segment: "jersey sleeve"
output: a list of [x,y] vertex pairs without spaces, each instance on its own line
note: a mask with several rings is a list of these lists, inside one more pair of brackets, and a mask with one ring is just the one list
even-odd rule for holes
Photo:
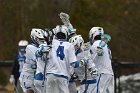
[[26,49],[26,61],[27,63],[31,61],[35,61],[36,59],[35,54],[32,50],[31,48],[33,48],[31,46],[27,46]]
[[75,53],[75,51],[74,47],[71,43],[68,50],[68,57],[69,63],[73,63],[73,62],[77,61]]
[[91,58],[92,57],[94,57],[97,53],[96,49],[97,51],[97,45],[92,45],[90,49]]

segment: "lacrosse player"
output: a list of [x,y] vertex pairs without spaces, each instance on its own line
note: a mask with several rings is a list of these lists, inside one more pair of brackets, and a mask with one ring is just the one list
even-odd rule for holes
[[[88,50],[85,50],[83,45],[84,41],[81,35],[76,35],[69,39],[69,42],[73,44],[75,48],[76,53],[75,51],[75,53],[77,57],[77,60],[81,60],[82,59],[86,60],[86,63],[82,63],[84,64],[80,66],[74,70],[77,75],[78,75],[78,79],[80,80],[80,85],[81,83],[80,88],[80,93],[92,93],[95,87],[96,83],[96,81],[97,71],[93,62],[90,58],[91,56]],[[85,68],[85,65],[87,65],[87,68]],[[85,62],[84,60],[83,62]],[[77,65],[78,67],[78,64]]]
[[111,63],[111,52],[108,46],[109,45],[105,45],[103,48],[99,47],[98,47],[101,41],[101,37],[104,33],[104,31],[102,27],[94,27],[90,30],[89,34],[89,38],[91,46],[91,49],[90,49],[92,56],[93,59],[95,55],[97,54],[97,55],[94,60],[95,65],[98,70],[98,75],[96,89],[95,87],[94,93],[114,93],[114,76]]
[[44,52],[44,49],[40,49],[41,47],[40,46],[43,46],[41,45],[46,46],[47,46],[48,41],[49,43],[48,37],[49,39],[49,35],[47,31],[43,31],[42,29],[43,36],[44,34],[45,42],[42,44],[40,44],[37,50],[35,54],[36,58],[36,66],[37,66],[35,75],[34,79],[34,83],[35,87],[37,93],[42,93],[42,92],[44,89],[44,78],[45,80],[44,75],[44,70],[45,64],[44,59],[41,53],[42,52]]
[[28,41],[24,40],[20,40],[18,44],[18,52],[15,62],[13,66],[12,73],[9,80],[10,82],[10,83],[14,84],[15,88],[14,93],[22,93],[23,92],[21,87],[19,83],[19,80],[18,80],[23,67],[23,65],[25,62],[26,57],[25,56],[25,52],[26,54],[25,49],[28,44]]
[[[72,24],[71,24],[69,19],[70,17],[68,14],[61,12],[59,15],[60,18],[63,23],[68,29],[68,39],[69,39],[74,36],[76,35],[76,29],[73,28]],[[69,82],[69,92],[72,93],[77,93],[76,82],[78,78],[78,76],[74,73],[74,69],[71,65],[70,70],[71,75],[70,73],[71,78]]]
[[69,93],[68,84],[68,83],[70,76],[70,63],[77,61],[76,58],[74,49],[73,45],[66,41],[68,36],[68,29],[67,27],[63,25],[58,25],[60,26],[56,26],[56,28],[54,28],[55,37],[52,42],[52,48],[49,55],[49,60],[46,66],[47,66],[46,69],[47,74],[46,77],[47,78],[45,88],[46,86],[45,90],[46,88],[46,93]]
[[34,75],[36,68],[36,61],[35,52],[36,52],[39,45],[40,44],[44,43],[44,36],[42,32],[42,29],[33,28],[31,31],[31,35],[32,43],[28,45],[27,44],[26,51],[26,60],[23,66],[22,72],[21,72],[19,80],[20,80],[21,86],[24,92],[27,93],[35,93],[34,82]]

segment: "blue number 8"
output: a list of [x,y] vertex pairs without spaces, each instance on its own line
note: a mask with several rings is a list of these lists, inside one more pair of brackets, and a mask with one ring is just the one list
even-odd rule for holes
[[60,57],[61,60],[63,60],[65,56],[64,53],[64,46],[59,46],[56,52],[57,53],[57,57]]

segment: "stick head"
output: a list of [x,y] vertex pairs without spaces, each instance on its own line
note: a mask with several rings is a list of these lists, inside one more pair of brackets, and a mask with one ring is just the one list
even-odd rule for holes
[[111,39],[111,36],[107,34],[103,34],[101,37],[101,41],[99,45],[99,47],[103,48]]

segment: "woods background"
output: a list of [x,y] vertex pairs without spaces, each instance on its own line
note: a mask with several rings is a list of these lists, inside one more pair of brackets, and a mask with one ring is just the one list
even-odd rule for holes
[[[18,44],[19,40],[24,39],[28,40],[30,43],[30,32],[32,28],[53,28],[57,25],[58,25],[62,24],[60,19],[58,15],[61,12],[65,12],[69,14],[70,16],[70,20],[73,26],[77,29],[77,33],[82,35],[86,43],[88,40],[88,34],[90,29],[94,26],[100,26],[104,28],[105,33],[109,34],[113,37],[109,45],[112,51],[112,56],[117,59],[121,61],[136,62],[140,62],[140,48],[139,50],[140,42],[140,0],[0,0],[0,59],[1,61],[10,60],[14,60],[18,49]],[[8,68],[3,67],[1,68],[0,69],[0,88],[2,84],[2,87],[7,85],[10,73],[10,69]],[[127,72],[131,72],[133,70],[131,69],[126,69],[123,71]],[[136,67],[137,71],[139,71],[138,67],[137,69]]]
[[140,10],[139,12],[140,6],[140,0],[0,0],[0,60],[12,60],[14,59],[16,54],[18,41],[21,39],[26,39],[30,41],[30,32],[32,28],[54,28],[57,24],[62,24],[60,19],[58,15],[61,12],[65,12],[69,14],[71,22],[76,29],[77,29],[77,33],[82,35],[87,43],[88,40],[88,33],[90,29],[94,26],[102,26],[104,29],[104,31],[112,36],[112,41],[111,39],[110,45],[112,52],[113,58],[116,58],[122,61],[131,61],[135,62],[140,60],[140,50],[139,48],[140,44],[139,39],[140,41]]

